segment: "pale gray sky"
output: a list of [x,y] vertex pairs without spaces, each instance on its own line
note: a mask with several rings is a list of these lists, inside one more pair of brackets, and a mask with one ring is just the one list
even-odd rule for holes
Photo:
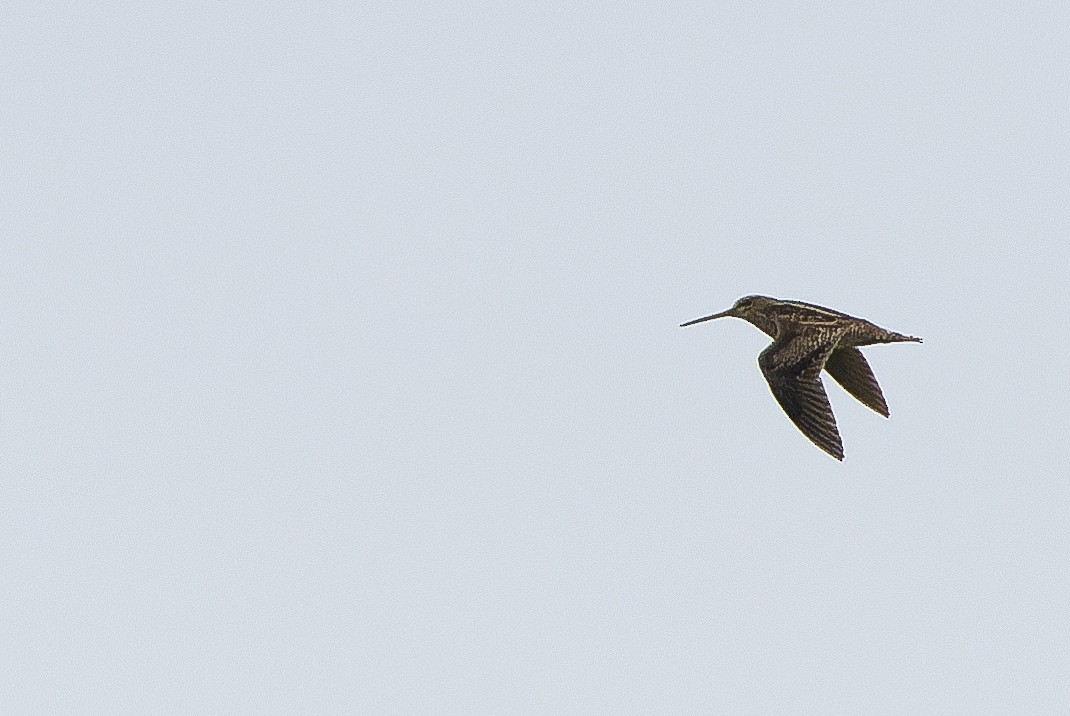
[[[1070,10],[1065,3],[433,3],[7,3],[0,25],[0,329],[3,339],[0,429],[0,712],[45,714],[246,713],[592,714],[649,713],[1065,713],[1070,706],[1070,331]],[[677,328],[750,292],[822,303],[926,341],[866,349],[893,412],[886,421],[828,383],[848,455],[842,465],[812,446],[780,412],[755,364],[767,338],[740,320]]]

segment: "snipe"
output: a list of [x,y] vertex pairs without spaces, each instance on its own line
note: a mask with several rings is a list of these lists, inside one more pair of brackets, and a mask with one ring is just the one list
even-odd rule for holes
[[922,342],[920,338],[905,335],[884,329],[868,321],[813,304],[754,295],[741,298],[728,310],[683,323],[682,327],[722,317],[736,317],[747,321],[774,339],[758,356],[759,366],[780,406],[803,434],[820,448],[840,461],[844,456],[841,439],[832,410],[819,374],[823,368],[849,393],[861,402],[885,417],[889,416],[888,406],[871,369],[858,347],[877,343]]

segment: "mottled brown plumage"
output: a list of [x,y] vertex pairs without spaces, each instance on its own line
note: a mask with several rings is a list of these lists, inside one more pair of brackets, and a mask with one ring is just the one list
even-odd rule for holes
[[787,415],[808,439],[838,460],[844,459],[842,443],[831,407],[820,378],[821,369],[825,370],[849,393],[865,405],[888,418],[889,411],[875,376],[858,347],[877,343],[922,342],[920,338],[905,335],[883,329],[868,321],[812,304],[754,295],[741,298],[729,310],[683,323],[682,327],[709,320],[730,316],[747,320],[774,340],[759,356],[758,362],[774,396]]

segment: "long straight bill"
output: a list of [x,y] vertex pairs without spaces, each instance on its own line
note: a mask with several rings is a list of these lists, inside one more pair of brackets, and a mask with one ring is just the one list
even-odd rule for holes
[[732,315],[732,309],[724,311],[700,318],[695,319],[681,324],[680,327],[685,327],[702,322]]

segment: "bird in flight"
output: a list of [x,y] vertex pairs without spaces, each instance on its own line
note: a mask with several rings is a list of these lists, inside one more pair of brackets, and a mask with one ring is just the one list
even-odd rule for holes
[[877,343],[922,342],[921,338],[905,335],[884,329],[868,321],[820,306],[796,301],[780,300],[765,296],[751,295],[738,299],[730,309],[683,323],[681,327],[723,317],[736,317],[747,321],[771,337],[774,341],[758,356],[758,364],[776,400],[799,430],[817,446],[838,460],[843,460],[844,455],[840,433],[819,373],[824,369],[849,393],[865,405],[884,416],[889,417],[888,407],[872,370],[858,347]]

